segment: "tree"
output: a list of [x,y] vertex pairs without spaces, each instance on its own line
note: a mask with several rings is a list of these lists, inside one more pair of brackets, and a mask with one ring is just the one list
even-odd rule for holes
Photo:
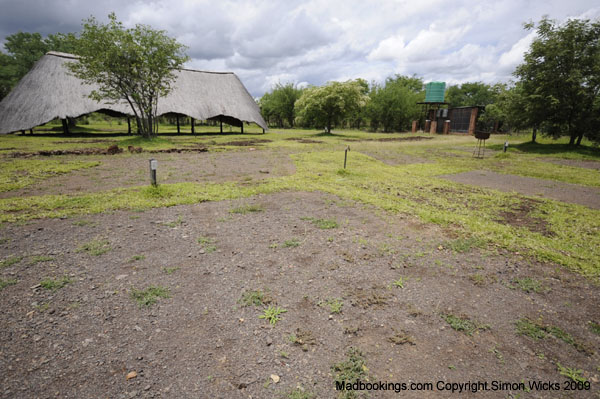
[[185,46],[180,44],[174,39],[167,36],[165,31],[155,30],[148,26],[139,24],[132,28],[126,29],[117,19],[115,13],[110,13],[108,24],[101,24],[93,16],[84,22],[83,29],[76,43],[76,50],[79,60],[68,65],[73,74],[88,84],[98,84],[98,89],[93,91],[89,96],[97,101],[126,101],[130,106],[136,118],[140,132],[146,138],[157,133],[157,106],[159,97],[167,95],[171,89],[171,84],[175,78],[175,72],[189,59],[184,53]]
[[277,83],[270,93],[265,93],[259,103],[263,117],[268,122],[275,118],[279,127],[283,128],[285,120],[291,128],[294,126],[295,114],[294,106],[301,94],[302,90],[298,88],[292,83],[283,84]]
[[0,99],[7,95],[10,91],[18,82],[33,66],[43,55],[49,51],[57,51],[69,53],[74,52],[74,45],[75,35],[71,33],[65,34],[59,33],[55,34],[51,34],[44,38],[38,33],[20,32],[7,36],[4,45],[7,54],[0,53]]
[[304,90],[300,98],[296,101],[295,108],[298,122],[304,126],[320,127],[324,126],[330,133],[332,126],[338,125],[345,118],[352,114],[360,112],[361,108],[365,106],[369,98],[364,92],[364,88],[359,80],[354,80],[345,82],[330,82],[323,86],[319,87],[310,87]]
[[[600,103],[598,99],[600,92],[600,21],[571,19],[560,25],[545,17],[537,24],[537,35],[524,57],[524,63],[517,67],[515,74],[520,80],[527,105],[528,118],[534,127],[540,127],[543,133],[556,137],[567,134],[570,138],[569,145],[579,145],[584,135],[597,142],[600,138],[598,132],[600,124]],[[534,29],[535,25],[531,23],[524,26],[529,30]]]
[[450,107],[471,106],[480,105],[485,106],[494,102],[497,95],[501,88],[501,86],[497,85],[492,86],[481,82],[466,82],[461,85],[449,86],[446,92],[446,100],[450,105]]
[[423,87],[423,83],[421,79],[414,76],[410,77],[399,75],[392,77],[388,77],[383,85],[374,84],[370,92],[370,100],[366,109],[366,114],[370,120],[372,129],[376,130],[382,124],[384,132],[399,131],[407,130],[410,126],[411,121],[419,116],[420,109],[416,102],[422,101],[424,97]]

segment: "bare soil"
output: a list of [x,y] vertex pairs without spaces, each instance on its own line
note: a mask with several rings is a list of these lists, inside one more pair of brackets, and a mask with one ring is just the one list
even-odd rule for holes
[[[320,193],[289,192],[246,199],[155,209],[144,212],[121,212],[70,219],[39,220],[25,225],[6,225],[0,229],[0,259],[23,257],[19,262],[0,268],[0,278],[19,280],[0,291],[0,395],[4,398],[62,397],[67,398],[281,398],[298,386],[320,398],[335,398],[332,365],[345,360],[348,347],[358,347],[364,355],[371,381],[409,382],[522,381],[537,380],[563,382],[568,379],[558,374],[557,363],[583,370],[583,376],[593,383],[591,391],[558,392],[564,398],[595,398],[599,391],[600,337],[590,330],[589,321],[600,322],[600,289],[582,278],[551,264],[542,264],[518,255],[491,248],[454,252],[449,249],[446,231],[408,217],[395,216]],[[515,322],[524,316],[567,331],[586,351],[553,337],[536,340],[516,333]],[[274,326],[259,317],[263,309],[238,303],[245,290],[266,290],[273,304],[288,310]],[[486,397],[491,398],[517,397],[525,392],[511,390],[473,394],[441,392],[372,392],[372,398]],[[143,289],[151,285],[169,288],[171,297],[148,307],[139,307],[131,297],[131,289]],[[475,320],[482,329],[470,335],[454,330],[441,316],[450,314]],[[82,244],[95,240],[107,240],[111,249],[98,257],[80,249]],[[38,285],[46,277],[72,279],[65,287],[52,292]],[[516,289],[516,279],[533,277],[543,286],[537,293]],[[307,218],[336,219],[338,228],[321,229]],[[342,313],[332,313],[324,302],[335,297],[343,301]],[[238,214],[229,211],[245,205],[259,205],[264,211]],[[525,398],[552,398],[557,392],[531,391]],[[402,277],[403,288],[391,284]],[[294,238],[299,245],[283,245]],[[281,379],[274,384],[271,374]]]
[[367,141],[388,142],[394,142],[413,141],[417,141],[428,140],[433,139],[433,137],[417,136],[408,136],[406,137],[400,137],[378,138],[362,139],[364,138],[358,139],[347,139],[344,141]]
[[[85,159],[91,161],[98,160],[102,164],[96,167],[72,172],[68,174],[55,176],[23,189],[0,193],[0,198],[16,197],[51,194],[69,194],[102,191],[114,188],[138,186],[149,184],[149,158],[158,159],[157,181],[163,183],[244,180],[254,180],[292,174],[296,171],[293,163],[286,153],[246,149],[241,151],[188,153],[174,154],[163,153],[151,154],[128,154],[105,157],[90,157]],[[73,159],[82,160],[81,156]]]
[[517,192],[528,195],[554,199],[560,201],[583,205],[595,209],[600,209],[600,189],[584,186],[550,180],[541,179],[505,174],[501,174],[489,171],[479,170],[481,171],[470,171],[457,174],[441,176],[442,177],[460,183],[473,185],[495,189],[506,192]]

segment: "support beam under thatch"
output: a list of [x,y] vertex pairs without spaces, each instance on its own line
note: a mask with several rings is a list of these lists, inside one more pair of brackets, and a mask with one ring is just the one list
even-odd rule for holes
[[68,123],[66,119],[61,119],[63,131],[64,134],[69,134],[69,128]]
[[220,133],[223,133],[223,122],[224,121],[220,120]]
[[195,134],[195,119],[193,118],[191,118],[191,133],[194,134]]
[[131,121],[129,117],[127,118],[128,130],[128,135],[131,135]]
[[180,124],[179,115],[176,115],[177,132],[178,134],[181,133],[180,128]]
[[244,131],[243,121],[240,126],[241,126],[241,132],[243,135]]

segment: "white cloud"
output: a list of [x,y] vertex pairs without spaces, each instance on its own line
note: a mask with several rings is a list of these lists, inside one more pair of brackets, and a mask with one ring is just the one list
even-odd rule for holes
[[21,31],[48,33],[76,31],[81,27],[81,20],[93,14],[102,22],[112,10],[128,27],[141,22],[164,30],[189,47],[188,53],[192,58],[187,67],[198,69],[236,72],[254,96],[260,96],[275,83],[291,81],[306,84],[322,84],[331,80],[345,80],[358,77],[378,81],[396,73],[421,76],[426,80],[441,80],[452,84],[478,80],[491,83],[510,79],[515,66],[520,63],[535,34],[522,29],[522,22],[537,21],[544,15],[561,21],[568,17],[599,18],[600,10],[596,0],[549,0],[544,2],[456,0],[450,3],[442,0],[377,0],[373,1],[343,0],[222,0],[217,2],[208,0],[137,0],[132,2],[85,0],[0,0],[0,43],[8,35]]

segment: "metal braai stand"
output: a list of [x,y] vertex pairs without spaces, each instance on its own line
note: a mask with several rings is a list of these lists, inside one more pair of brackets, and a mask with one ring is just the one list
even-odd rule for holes
[[476,131],[475,134],[476,139],[477,138],[478,142],[476,147],[473,153],[473,157],[480,158],[484,158],[485,148],[485,141],[490,137],[490,133],[488,132],[484,132]]

